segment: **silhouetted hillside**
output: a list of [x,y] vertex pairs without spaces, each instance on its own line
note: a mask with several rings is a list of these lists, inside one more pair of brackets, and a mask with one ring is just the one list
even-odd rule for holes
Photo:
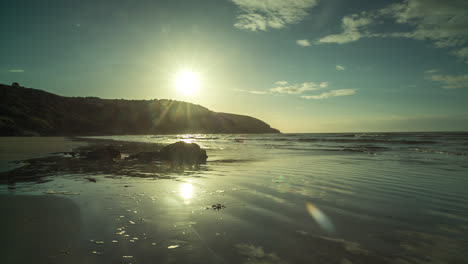
[[201,106],[189,103],[170,100],[112,100],[93,97],[66,97],[60,96],[40,90],[0,84],[0,135],[4,136],[27,135],[106,135],[129,134],[156,134],[179,133],[280,133],[260,120],[247,116],[213,112]]

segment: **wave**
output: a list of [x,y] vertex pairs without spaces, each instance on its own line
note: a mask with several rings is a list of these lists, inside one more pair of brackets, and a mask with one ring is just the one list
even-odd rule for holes
[[188,139],[203,140],[217,140],[221,138],[217,137],[211,137],[195,136],[177,136],[174,138],[179,139],[183,139],[190,140]]
[[429,153],[446,155],[463,156],[468,156],[468,153],[462,152],[454,152],[442,150],[432,149],[414,148],[410,148],[411,151],[423,153]]
[[425,140],[409,140],[401,139],[397,140],[391,139],[385,139],[363,138],[350,139],[344,138],[300,138],[302,139],[298,139],[298,141],[303,142],[325,142],[348,143],[374,143],[397,144],[406,144],[410,145],[425,144],[434,144],[438,143],[437,141]]

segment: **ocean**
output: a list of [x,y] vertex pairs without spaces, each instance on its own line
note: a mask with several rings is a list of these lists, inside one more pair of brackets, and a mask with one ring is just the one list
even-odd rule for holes
[[[435,133],[339,133],[307,134],[262,134],[256,135],[222,134],[124,136],[93,137],[121,141],[167,144],[182,140],[189,143],[196,143],[207,150],[208,162],[198,168],[136,178],[95,173],[97,184],[82,179],[83,175],[66,173],[47,177],[42,183],[17,183],[14,190],[0,185],[0,197],[19,195],[58,196],[72,200],[80,209],[79,232],[71,243],[73,253],[56,259],[70,263],[348,263],[468,263],[468,132],[439,132]],[[9,156],[21,156],[8,146],[8,138],[1,138],[0,143],[3,170],[12,169]],[[224,206],[215,210],[212,206],[217,204]]]

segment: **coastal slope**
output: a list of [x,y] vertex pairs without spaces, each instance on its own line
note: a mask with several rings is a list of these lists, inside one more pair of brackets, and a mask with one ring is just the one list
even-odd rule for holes
[[0,84],[0,136],[24,136],[33,135],[46,136],[101,135],[148,134],[209,133],[279,133],[279,131],[271,127],[261,120],[248,116],[214,112],[202,106],[180,101],[162,99],[144,100],[105,99],[94,97],[66,97],[35,89]]

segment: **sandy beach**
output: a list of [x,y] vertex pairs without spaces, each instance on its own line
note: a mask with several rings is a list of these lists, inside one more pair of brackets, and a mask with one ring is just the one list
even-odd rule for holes
[[84,0],[74,1],[0,0],[0,195],[0,264],[405,264],[468,264],[468,0],[370,0],[366,1],[324,0]]

